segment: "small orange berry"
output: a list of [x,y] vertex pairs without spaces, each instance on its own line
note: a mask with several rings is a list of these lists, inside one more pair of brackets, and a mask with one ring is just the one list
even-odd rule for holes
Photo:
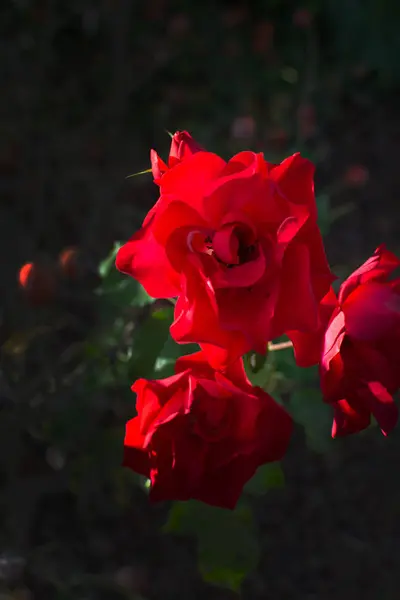
[[19,272],[19,277],[18,277],[21,287],[26,288],[27,288],[29,284],[29,280],[32,279],[34,267],[33,263],[25,263],[21,268]]
[[58,261],[62,274],[69,279],[76,279],[79,274],[79,250],[74,247],[67,247],[60,253]]
[[19,284],[28,299],[34,304],[38,305],[45,304],[53,300],[56,289],[56,279],[54,271],[51,267],[34,263],[26,263],[20,268],[18,276]]

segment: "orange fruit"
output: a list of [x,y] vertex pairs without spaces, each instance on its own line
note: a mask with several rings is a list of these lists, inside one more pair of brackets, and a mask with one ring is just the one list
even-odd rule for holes
[[49,266],[31,262],[23,265],[20,269],[18,275],[19,284],[28,299],[34,304],[38,305],[45,304],[53,300],[56,290],[56,280],[54,270]]
[[58,261],[59,267],[62,273],[66,278],[71,279],[75,279],[79,276],[80,266],[80,254],[79,250],[75,247],[68,247],[63,249],[59,255]]

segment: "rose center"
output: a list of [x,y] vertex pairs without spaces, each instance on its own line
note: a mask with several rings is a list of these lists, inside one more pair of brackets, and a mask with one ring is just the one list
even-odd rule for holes
[[217,397],[207,392],[207,388],[204,394],[198,394],[193,405],[193,409],[191,414],[192,424],[192,431],[203,439],[212,442],[218,441],[226,436],[229,431],[232,417],[232,409],[231,398],[225,394],[222,394]]
[[222,227],[220,230],[216,231],[212,237],[207,237],[205,243],[208,253],[214,256],[217,261],[229,268],[247,263],[254,259],[257,252],[257,240],[252,230],[248,227],[241,224],[231,224]]

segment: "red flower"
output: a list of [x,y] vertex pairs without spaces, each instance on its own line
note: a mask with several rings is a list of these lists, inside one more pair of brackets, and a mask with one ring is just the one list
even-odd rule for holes
[[287,449],[292,427],[291,417],[271,397],[260,388],[252,387],[245,375],[242,360],[236,361],[224,374],[213,371],[205,359],[203,352],[179,358],[176,364],[176,375],[163,380],[149,381],[141,378],[131,388],[137,395],[136,407],[138,415],[127,423],[124,453],[124,465],[151,479],[150,497],[151,501],[196,499],[212,505],[233,509],[245,484],[262,464],[281,459]]
[[285,333],[291,340],[293,344],[295,359],[298,366],[303,367],[309,367],[320,362],[322,347],[326,330],[334,309],[337,307],[337,298],[334,290],[331,288],[321,301],[319,307],[319,326],[317,330],[307,332],[295,331],[289,331]]
[[371,257],[342,284],[325,336],[320,368],[322,390],[326,401],[333,404],[334,410],[332,437],[341,436],[362,430],[369,426],[371,414],[375,417],[382,431],[386,435],[395,427],[398,416],[398,410],[391,395],[400,387],[400,357],[398,348],[400,336],[400,278],[389,280],[391,273],[400,266],[400,260],[381,245]]
[[251,349],[264,352],[268,341],[290,330],[305,332],[316,330],[319,325],[319,303],[329,290],[332,279],[317,224],[313,180],[314,166],[297,154],[276,165],[267,162],[261,153],[241,152],[227,162],[212,153],[199,151],[189,156],[183,152],[184,160],[164,173],[160,181],[160,199],[147,215],[141,228],[117,254],[117,268],[140,281],[152,297],[178,297],[171,334],[178,343],[199,342],[215,367],[223,366]]
[[177,131],[172,137],[170,152],[168,161],[168,165],[161,159],[155,150],[150,150],[150,159],[155,183],[159,184],[162,176],[168,170],[195,153],[204,149],[197,143],[187,131]]

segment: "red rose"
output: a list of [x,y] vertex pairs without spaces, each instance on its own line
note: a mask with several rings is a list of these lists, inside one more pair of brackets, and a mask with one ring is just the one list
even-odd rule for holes
[[151,296],[158,297],[178,296],[171,334],[178,343],[196,342],[201,344],[213,366],[221,367],[252,349],[263,353],[268,341],[288,331],[312,332],[319,327],[319,303],[328,291],[333,278],[330,272],[317,223],[313,181],[314,166],[297,154],[276,165],[267,162],[262,155],[248,151],[240,153],[227,162],[213,153],[197,152],[167,171],[160,180],[160,198],[147,216],[139,231],[117,254],[117,268],[140,281]]
[[155,150],[150,150],[150,157],[153,175],[155,183],[159,184],[162,175],[171,168],[188,157],[197,152],[203,150],[201,146],[197,143],[187,131],[177,131],[172,137],[170,152],[168,161],[168,165],[161,159]]
[[400,332],[400,278],[389,280],[391,273],[400,266],[400,260],[381,245],[371,257],[342,284],[338,297],[337,305],[332,314],[325,336],[320,368],[322,390],[326,401],[333,404],[334,410],[332,437],[341,436],[362,430],[369,426],[371,414],[375,417],[382,431],[386,435],[395,427],[398,416],[398,410],[391,395],[400,387],[400,357],[398,348]]
[[215,506],[234,508],[245,484],[262,464],[281,459],[287,449],[292,427],[291,417],[271,397],[260,388],[252,387],[245,375],[242,360],[236,361],[224,374],[213,371],[205,360],[204,353],[200,352],[181,358],[176,363],[176,375],[163,380],[148,381],[140,378],[131,388],[137,395],[136,407],[138,415],[127,423],[124,453],[124,465],[151,479],[150,499],[154,501],[196,499]]
[[321,301],[319,307],[319,325],[317,330],[307,332],[295,331],[287,331],[286,334],[292,342],[297,365],[301,367],[309,367],[320,362],[322,347],[326,330],[334,309],[337,307],[337,298],[334,290],[331,288]]

